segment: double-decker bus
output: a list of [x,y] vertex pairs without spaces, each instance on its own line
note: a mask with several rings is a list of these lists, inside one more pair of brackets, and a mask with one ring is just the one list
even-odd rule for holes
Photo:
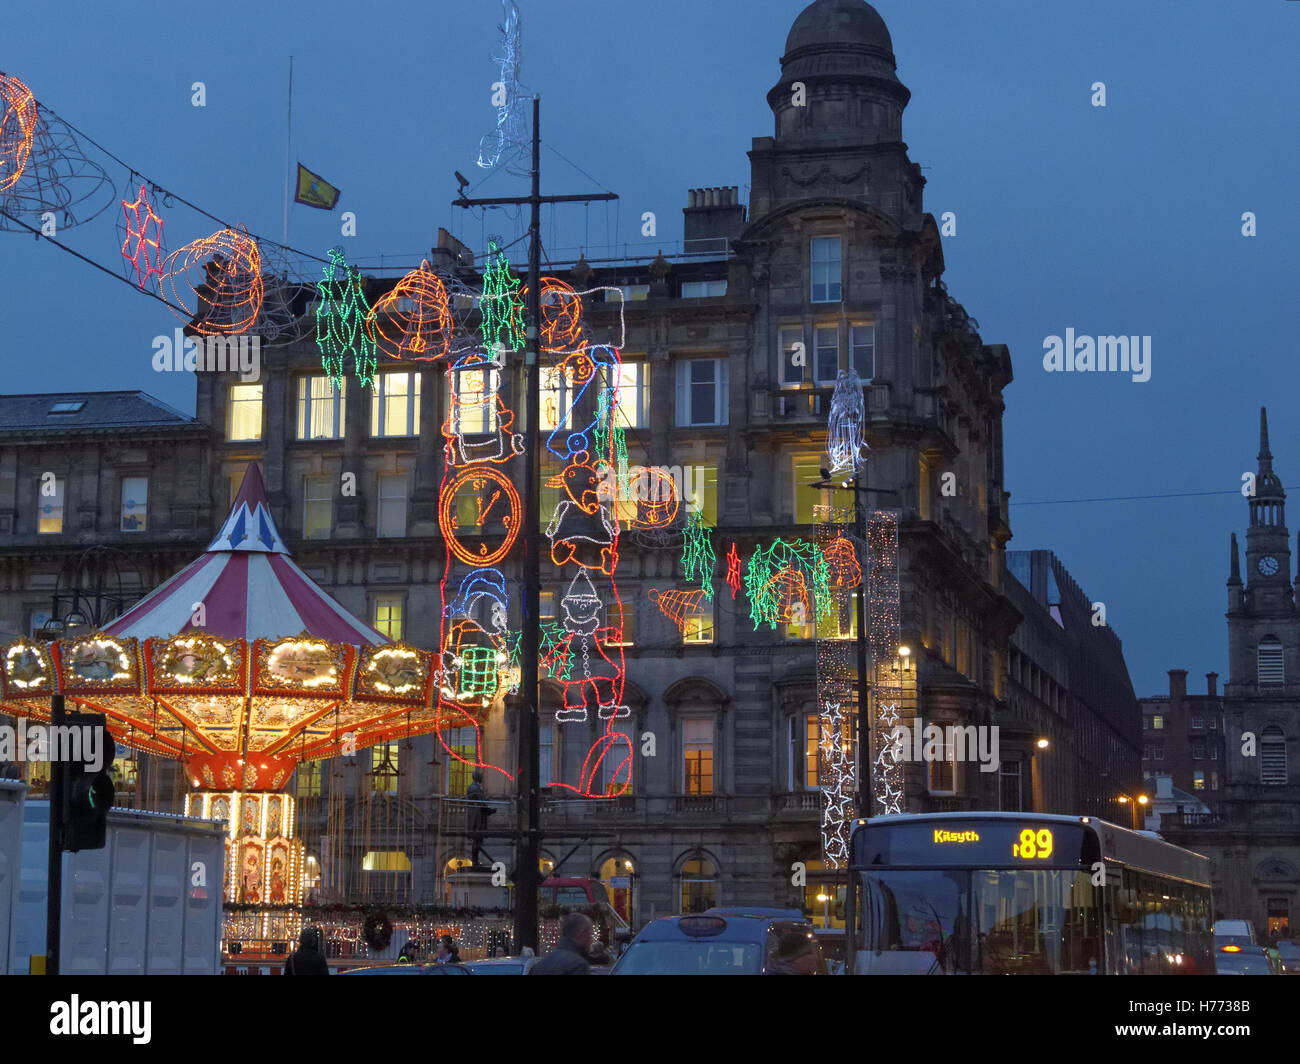
[[1213,974],[1212,907],[1208,859],[1155,838],[1090,817],[1004,812],[967,812],[952,814],[903,814],[857,821],[851,839],[846,927],[848,970],[854,974]]

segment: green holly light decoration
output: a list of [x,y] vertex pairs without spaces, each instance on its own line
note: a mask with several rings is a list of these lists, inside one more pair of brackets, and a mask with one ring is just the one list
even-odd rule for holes
[[829,580],[829,570],[823,552],[814,544],[798,539],[787,541],[778,538],[771,546],[756,546],[748,564],[744,581],[751,605],[751,620],[757,630],[765,621],[774,631],[779,623],[800,623],[789,615],[791,591],[806,590],[818,619],[829,616],[833,608]]
[[521,282],[511,272],[507,258],[494,241],[489,241],[489,264],[484,276],[483,291],[480,301],[481,318],[480,331],[487,350],[494,351],[503,346],[519,352],[524,346],[524,308],[519,292]]
[[322,364],[336,391],[342,387],[346,358],[352,357],[356,375],[362,387],[372,386],[377,365],[376,345],[366,335],[364,324],[370,309],[364,293],[364,285],[359,268],[345,265],[342,248],[334,247],[329,252],[331,262],[323,268],[323,280],[317,284],[316,324],[316,341],[322,357]]
[[539,626],[539,664],[548,670],[551,679],[566,680],[570,679],[573,663],[568,654],[568,634],[562,625],[556,622],[542,622]]
[[698,581],[708,600],[713,598],[713,578],[716,556],[708,531],[703,525],[701,512],[696,510],[689,513],[684,531],[684,542],[682,560],[683,574],[686,581]]

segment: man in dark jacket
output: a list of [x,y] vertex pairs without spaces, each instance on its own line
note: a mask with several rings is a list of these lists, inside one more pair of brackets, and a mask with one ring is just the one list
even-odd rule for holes
[[564,917],[561,923],[561,937],[555,948],[528,971],[528,975],[557,975],[590,974],[589,953],[593,942],[594,928],[592,920],[583,913],[570,913]]
[[285,966],[283,974],[290,975],[330,975],[328,965],[321,951],[321,933],[317,928],[304,928],[300,935],[299,948],[289,958]]

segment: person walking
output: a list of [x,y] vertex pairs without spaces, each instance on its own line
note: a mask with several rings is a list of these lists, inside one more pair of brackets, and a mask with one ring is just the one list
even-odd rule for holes
[[282,974],[289,975],[330,975],[329,967],[321,949],[322,939],[321,933],[318,928],[307,927],[300,933],[299,948],[289,957]]
[[590,917],[581,913],[570,913],[563,918],[560,928],[561,937],[555,948],[528,971],[528,975],[590,975],[590,953],[594,937],[594,926]]

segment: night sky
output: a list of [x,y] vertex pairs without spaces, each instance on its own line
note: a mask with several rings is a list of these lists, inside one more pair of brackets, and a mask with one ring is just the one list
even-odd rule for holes
[[[957,213],[957,235],[944,240],[948,290],[979,321],[984,342],[1009,345],[1016,379],[1006,391],[1005,465],[1015,549],[1052,548],[1121,636],[1138,695],[1163,693],[1168,668],[1187,668],[1193,692],[1210,669],[1226,675],[1225,587],[1229,532],[1247,524],[1240,475],[1255,468],[1259,407],[1268,403],[1275,465],[1287,486],[1300,485],[1300,439],[1289,404],[1297,386],[1294,282],[1300,274],[1296,57],[1300,54],[1300,3],[1284,0],[1045,3],[881,0],[903,83],[913,92],[903,126],[911,157],[924,168],[926,210]],[[217,5],[51,3],[4,26],[0,69],[23,78],[40,100],[148,178],[222,218],[279,240],[283,219],[288,58],[294,61],[293,156],[343,190],[335,213],[293,207],[290,244],[319,256],[338,243],[362,266],[413,267],[444,225],[478,251],[492,233],[514,241],[524,226],[501,211],[485,220],[451,208],[457,169],[472,179],[471,195],[517,194],[524,181],[474,166],[480,137],[491,129],[500,5],[493,1],[278,4],[233,0]],[[640,257],[678,250],[687,188],[737,184],[747,202],[750,138],[774,132],[764,94],[777,81],[785,36],[803,4],[784,0],[658,0],[654,3],[522,0],[524,85],[542,94],[544,192],[618,191],[621,204],[546,208],[542,235],[555,258],[608,256],[615,241]],[[137,388],[192,413],[193,378],[152,371],[152,340],[176,327],[166,308],[42,241],[0,232],[0,341],[8,393]],[[1151,377],[1043,372],[1044,338],[1065,333],[1152,337]],[[116,208],[60,237],[121,275]],[[217,227],[179,205],[164,212],[171,249]],[[338,213],[357,212],[357,236],[340,238]],[[640,237],[640,214],[656,211],[659,237]],[[92,151],[122,192],[128,172]],[[206,83],[206,108],[191,106],[193,82]],[[1095,81],[1106,83],[1107,107],[1091,106]],[[1241,235],[1245,211],[1257,215],[1258,236]]]

